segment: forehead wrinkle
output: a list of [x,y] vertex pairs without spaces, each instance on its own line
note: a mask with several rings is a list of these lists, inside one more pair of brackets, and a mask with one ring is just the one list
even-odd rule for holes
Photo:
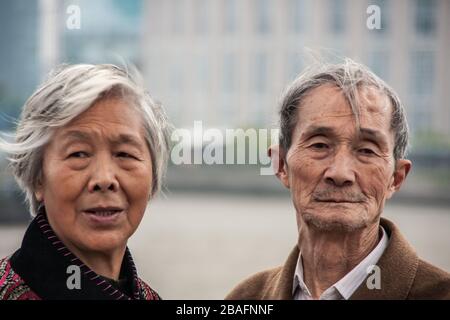
[[[103,135],[95,130],[90,129],[91,132],[80,130],[73,129],[63,134],[62,139],[67,141],[67,143],[71,142],[74,140],[80,140],[84,142],[92,142],[95,138],[99,138]],[[142,144],[140,141],[139,136],[133,134],[127,133],[121,133],[117,134],[115,133],[105,138],[111,145],[116,146],[122,144],[128,144],[133,145],[140,148]]]
[[368,113],[384,113],[387,109],[391,107],[391,102],[389,98],[386,93],[379,89],[378,88],[369,86],[370,87],[363,87],[359,89],[358,100],[359,110],[365,109]]
[[325,117],[336,118],[355,117],[356,116],[352,113],[336,113],[332,114],[321,114],[311,120],[322,119]]

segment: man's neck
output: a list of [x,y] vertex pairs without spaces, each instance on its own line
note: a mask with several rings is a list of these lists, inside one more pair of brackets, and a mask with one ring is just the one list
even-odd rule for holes
[[330,287],[341,279],[365,258],[376,246],[379,241],[379,225],[378,223],[366,228],[351,232],[318,230],[305,224],[302,225],[299,236],[299,247],[302,257],[304,277],[304,281],[314,299],[318,299],[325,290]]

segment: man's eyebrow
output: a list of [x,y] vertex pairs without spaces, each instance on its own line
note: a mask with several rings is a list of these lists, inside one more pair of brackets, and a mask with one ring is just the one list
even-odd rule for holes
[[378,130],[367,128],[360,128],[360,131],[361,137],[367,139],[376,143],[387,144],[387,140],[385,134]]
[[[336,131],[333,128],[324,126],[312,126],[306,130],[302,135],[302,139],[307,139],[311,138],[315,136],[328,136],[333,137],[337,135]],[[367,128],[360,128],[359,133],[360,131],[360,138],[367,139],[377,144],[381,144],[386,145],[387,143],[387,139],[385,135],[380,131],[375,129]]]
[[336,134],[333,128],[322,126],[312,126],[306,130],[302,135],[302,137],[307,139],[312,137],[320,135],[327,136],[332,136],[336,135]]

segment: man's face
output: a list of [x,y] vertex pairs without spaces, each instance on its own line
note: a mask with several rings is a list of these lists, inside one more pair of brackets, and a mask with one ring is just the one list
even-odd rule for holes
[[410,167],[410,162],[406,160],[395,161],[393,156],[394,142],[394,135],[390,128],[392,107],[387,96],[377,89],[369,87],[359,89],[360,130],[357,130],[355,119],[350,106],[339,88],[331,85],[323,85],[310,91],[303,101],[298,111],[298,121],[292,135],[292,143],[277,175],[286,187],[290,188],[299,224],[303,221],[320,229],[331,230],[345,230],[349,231],[363,228],[378,221],[386,199],[390,198],[394,192],[398,190]]

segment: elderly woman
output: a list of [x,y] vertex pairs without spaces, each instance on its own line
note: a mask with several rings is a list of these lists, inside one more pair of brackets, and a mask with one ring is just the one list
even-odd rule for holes
[[153,102],[141,84],[140,77],[133,77],[114,65],[71,65],[60,68],[31,96],[24,106],[13,144],[2,141],[1,146],[9,154],[14,175],[25,194],[33,219],[24,236],[21,248],[9,257],[0,260],[0,299],[159,299],[159,295],[138,277],[126,242],[139,226],[149,200],[159,191],[167,162],[168,148],[167,122],[162,108]]

